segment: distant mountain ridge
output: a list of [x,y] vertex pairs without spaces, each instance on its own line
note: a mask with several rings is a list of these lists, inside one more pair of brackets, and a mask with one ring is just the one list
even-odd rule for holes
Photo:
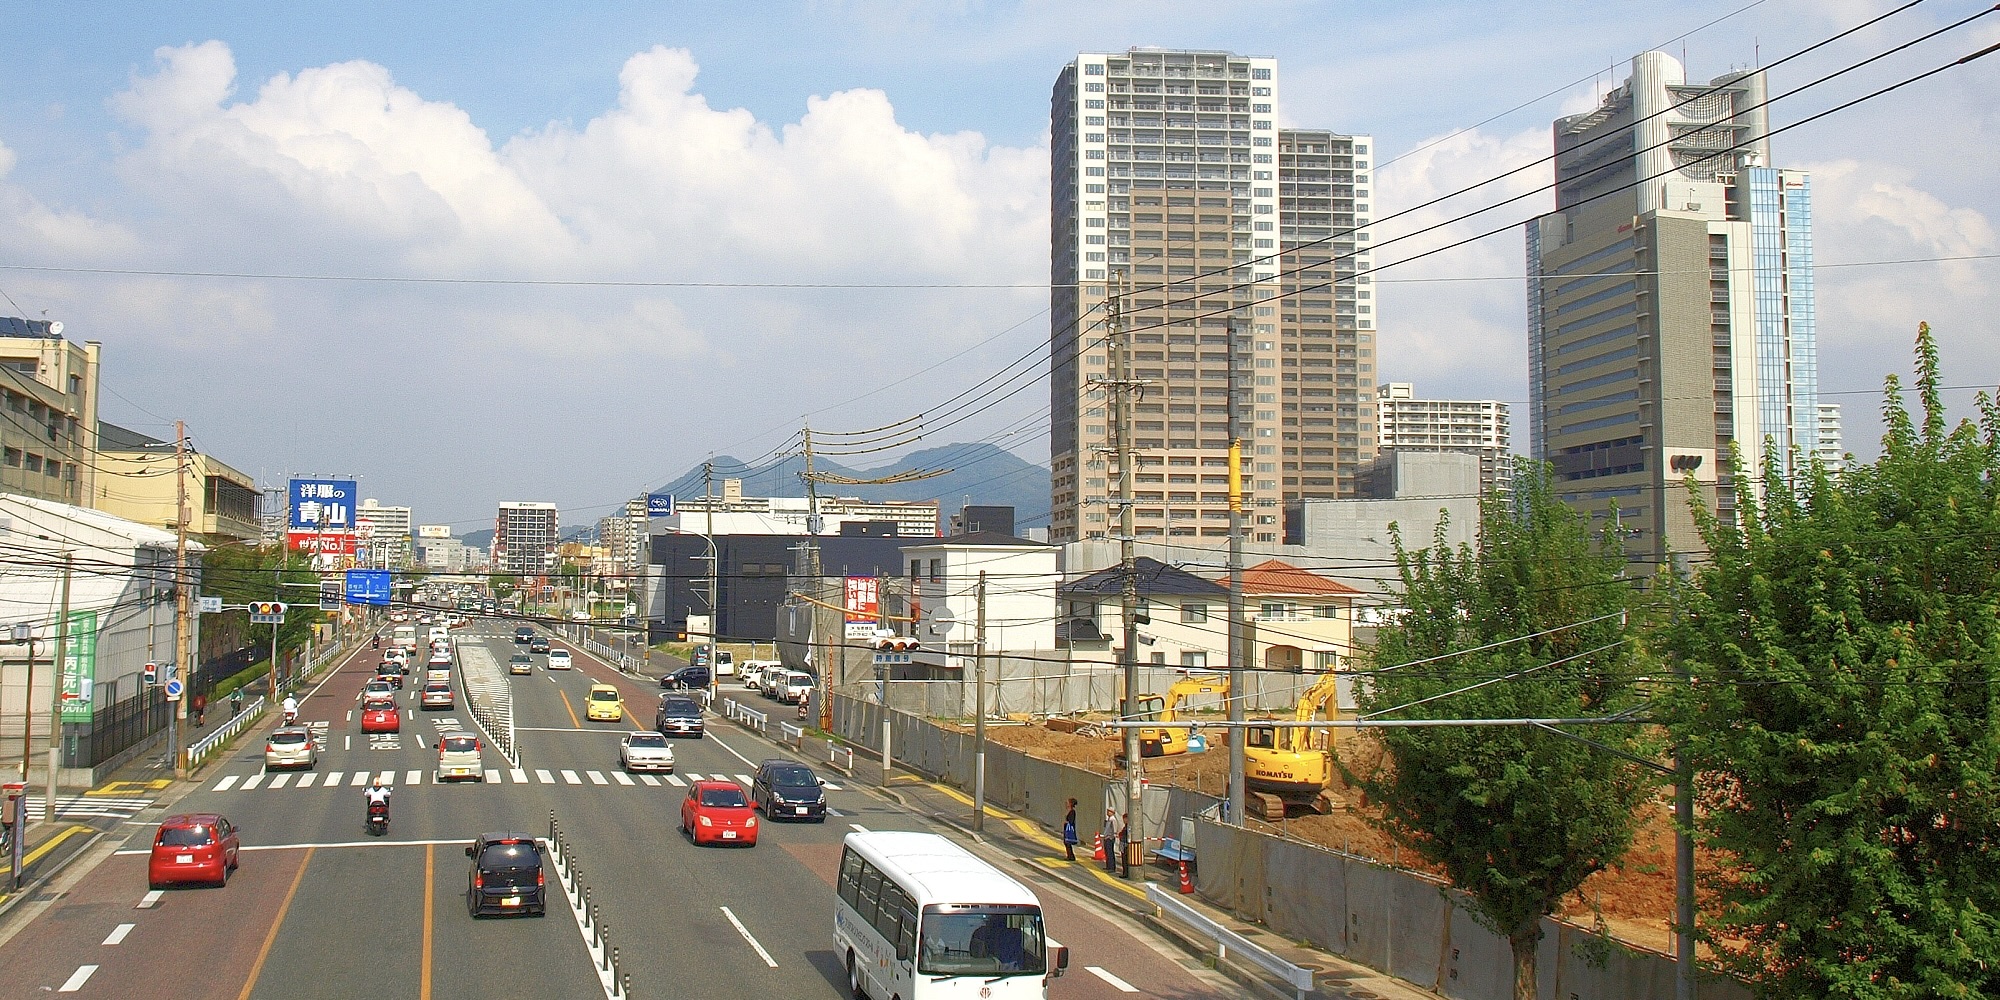
[[[883,478],[897,472],[921,469],[951,470],[935,478],[890,485],[821,484],[820,494],[825,497],[854,497],[866,500],[937,500],[944,522],[966,504],[1008,506],[1015,508],[1017,530],[1050,524],[1051,473],[1048,467],[1031,463],[1001,448],[987,443],[946,444],[912,453],[896,461],[872,468],[856,469],[816,455],[813,470],[858,479]],[[723,479],[741,479],[745,496],[804,496],[804,458],[793,457],[745,470],[741,461],[726,455],[714,459],[717,495]],[[702,494],[702,467],[698,465],[669,483],[677,497],[691,498]]]

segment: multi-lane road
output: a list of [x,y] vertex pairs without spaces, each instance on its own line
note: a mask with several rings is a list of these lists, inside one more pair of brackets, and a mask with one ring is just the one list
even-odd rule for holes
[[[246,739],[171,810],[221,812],[242,829],[242,867],[225,888],[148,891],[145,867],[154,820],[133,819],[129,839],[0,946],[0,997],[72,991],[80,995],[206,998],[401,997],[586,997],[605,994],[599,962],[551,870],[548,917],[473,920],[466,914],[467,843],[476,833],[513,830],[544,837],[553,810],[636,996],[836,997],[845,995],[845,974],[832,946],[833,878],[843,835],[858,829],[932,829],[926,820],[834,775],[825,824],[764,824],[753,848],[696,848],[677,833],[677,810],[694,775],[747,782],[759,761],[783,752],[712,717],[705,739],[675,739],[675,775],[622,774],[616,753],[621,733],[650,726],[658,689],[626,677],[575,649],[575,671],[548,671],[539,655],[533,674],[508,676],[519,759],[508,761],[487,744],[485,782],[441,785],[432,776],[439,730],[474,727],[462,685],[454,711],[417,711],[414,683],[404,690],[402,731],[392,739],[360,733],[357,699],[377,657],[364,648],[301,703],[301,718],[322,733],[323,755],[310,773],[264,773],[261,738]],[[1051,935],[1071,947],[1071,972],[1050,990],[1061,997],[1226,997],[1242,991],[1200,971],[1126,922],[1065,894],[1050,880],[1028,879],[1046,908]],[[514,651],[510,628],[481,622],[458,633],[461,661],[489,657],[502,668]],[[389,835],[366,836],[361,785],[379,774],[395,789]],[[621,724],[584,721],[584,694],[594,681],[618,685],[630,714]]]

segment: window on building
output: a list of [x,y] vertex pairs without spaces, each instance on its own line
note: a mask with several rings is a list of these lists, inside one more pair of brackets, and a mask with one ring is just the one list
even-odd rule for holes
[[1184,669],[1205,669],[1207,665],[1207,653],[1203,651],[1189,651],[1183,650],[1180,657],[1180,666]]
[[1163,665],[1166,663],[1165,652],[1153,652],[1149,654],[1149,662],[1158,665]]
[[929,561],[929,576],[930,582],[937,583],[942,582],[943,578],[943,560],[940,558],[934,558]]
[[1208,621],[1208,608],[1205,603],[1195,602],[1182,603],[1181,610],[1181,622],[1186,623],[1202,623]]
[[910,576],[913,580],[921,578],[922,560],[912,559],[910,563]]
[[23,450],[9,447],[4,449],[4,464],[9,467],[20,467],[23,463]]
[[1315,669],[1322,672],[1329,672],[1338,669],[1339,661],[1338,653],[1333,651],[1316,651],[1313,655]]
[[1316,607],[1315,611],[1316,617],[1324,619],[1334,619],[1338,618],[1340,609],[1338,605],[1321,605]]
[[26,455],[26,461],[25,468],[30,472],[40,472],[43,465],[43,458],[39,455],[31,453]]

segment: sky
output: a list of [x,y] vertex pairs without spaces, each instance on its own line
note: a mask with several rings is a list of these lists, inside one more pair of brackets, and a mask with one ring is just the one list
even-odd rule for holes
[[[1049,87],[1076,53],[1154,46],[1277,56],[1281,123],[1376,136],[1378,218],[1377,249],[1380,380],[1415,383],[1422,396],[1527,399],[1520,222],[1546,211],[1551,119],[1590,108],[1648,47],[1683,57],[1694,80],[1772,62],[1891,9],[1873,0],[1622,0],[1618,3],[940,2],[482,4],[0,3],[0,312],[64,321],[68,338],[103,342],[102,417],[162,437],[184,418],[197,447],[273,486],[292,474],[357,475],[363,495],[414,508],[417,522],[488,528],[499,500],[554,500],[573,527],[717,454],[749,459],[784,450],[804,422],[823,436],[935,413],[1016,359],[1047,356]],[[1844,109],[1773,138],[1775,165],[1813,171],[1822,399],[1843,404],[1849,450],[1873,457],[1884,374],[1909,371],[1917,321],[1936,329],[1955,415],[1999,372],[2000,55]],[[2000,42],[1996,13],[1773,105],[1774,125],[1791,123]],[[1979,0],[1922,0],[1891,19],[1772,70],[1774,95],[1991,7]],[[1047,461],[1047,384],[1011,382],[910,448],[981,439]],[[1519,168],[1519,173],[1441,206],[1430,199]],[[1433,255],[1403,260],[1491,229],[1500,232]]]

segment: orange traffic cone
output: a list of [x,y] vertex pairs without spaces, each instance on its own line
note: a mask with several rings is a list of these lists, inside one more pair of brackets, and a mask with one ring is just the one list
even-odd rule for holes
[[1093,853],[1093,861],[1099,863],[1104,863],[1106,859],[1103,837],[1101,833],[1094,836]]
[[1179,892],[1183,894],[1192,894],[1194,890],[1185,860],[1180,860],[1179,865]]

